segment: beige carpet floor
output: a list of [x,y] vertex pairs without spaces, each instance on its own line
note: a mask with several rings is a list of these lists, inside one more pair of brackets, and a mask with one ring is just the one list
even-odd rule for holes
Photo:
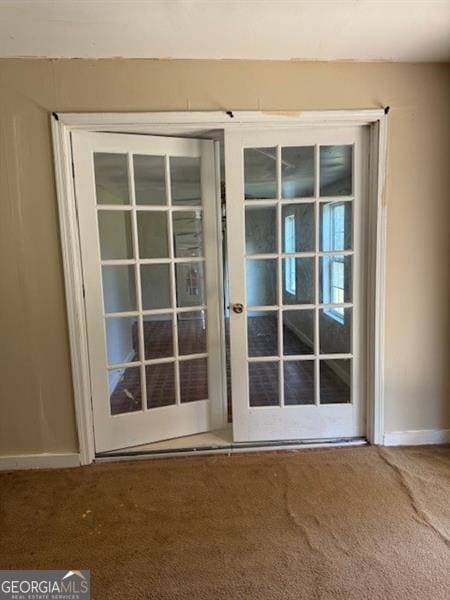
[[450,592],[450,562],[449,551],[450,523],[450,447],[437,447],[382,449],[371,447],[137,461],[102,464],[76,469],[4,473],[0,475],[0,568],[90,569],[95,600],[151,599],[156,600],[328,600],[448,600]]

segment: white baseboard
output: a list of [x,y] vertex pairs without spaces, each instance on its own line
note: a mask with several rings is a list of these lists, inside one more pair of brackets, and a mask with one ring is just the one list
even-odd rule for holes
[[58,454],[46,453],[36,454],[12,455],[0,456],[0,471],[35,469],[64,468],[75,467],[80,466],[80,457],[78,453],[60,453]]
[[401,431],[385,433],[384,436],[384,445],[388,446],[403,445],[415,445],[438,444],[450,443],[450,429],[445,429],[441,430],[421,430]]

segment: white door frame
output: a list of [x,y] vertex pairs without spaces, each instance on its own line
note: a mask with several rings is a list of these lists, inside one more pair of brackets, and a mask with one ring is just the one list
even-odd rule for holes
[[384,190],[386,164],[387,112],[383,108],[365,110],[268,112],[247,111],[207,112],[100,113],[53,113],[51,121],[54,151],[54,161],[65,284],[75,408],[81,464],[90,464],[95,458],[90,382],[82,268],[81,263],[77,213],[73,182],[73,172],[70,133],[75,130],[170,135],[198,135],[211,129],[224,130],[237,128],[272,129],[319,126],[368,125],[370,130],[369,191],[369,211],[370,229],[368,233],[369,250],[368,289],[368,329],[367,410],[367,439],[374,444],[382,444],[384,433],[384,333],[385,309],[386,217]]

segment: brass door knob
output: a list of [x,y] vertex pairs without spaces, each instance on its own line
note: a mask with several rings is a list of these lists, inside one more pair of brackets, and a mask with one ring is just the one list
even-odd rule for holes
[[244,308],[242,303],[236,303],[232,305],[232,309],[235,313],[239,314],[243,313]]

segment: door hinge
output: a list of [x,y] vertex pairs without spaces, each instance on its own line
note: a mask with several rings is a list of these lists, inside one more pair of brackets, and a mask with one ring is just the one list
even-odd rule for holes
[[83,283],[82,285],[82,293],[84,299],[85,297],[85,287]]

